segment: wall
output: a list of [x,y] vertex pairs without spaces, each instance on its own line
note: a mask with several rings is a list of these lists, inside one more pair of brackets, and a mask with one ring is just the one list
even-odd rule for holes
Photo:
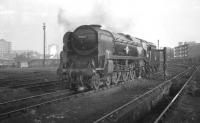
[[[60,59],[46,59],[45,62],[45,66],[48,67],[58,67],[60,62]],[[29,67],[42,67],[43,65],[43,59],[33,59],[35,60],[31,60],[29,63]]]

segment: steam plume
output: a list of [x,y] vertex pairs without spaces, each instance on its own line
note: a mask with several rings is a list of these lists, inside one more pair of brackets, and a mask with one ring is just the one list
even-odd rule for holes
[[58,24],[62,26],[66,32],[67,31],[71,30],[72,31],[77,27],[81,25],[98,24],[103,26],[103,28],[114,32],[128,32],[131,28],[133,25],[131,16],[130,18],[118,18],[112,15],[108,7],[104,6],[103,4],[97,3],[96,3],[93,8],[91,12],[87,15],[83,17],[74,15],[67,15],[67,10],[65,10],[61,8],[59,8],[58,14],[57,16]]

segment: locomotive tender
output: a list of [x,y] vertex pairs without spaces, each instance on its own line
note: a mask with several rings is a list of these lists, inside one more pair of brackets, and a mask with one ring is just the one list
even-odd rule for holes
[[58,70],[58,74],[60,79],[68,88],[73,89],[84,89],[82,88],[98,89],[102,85],[110,86],[112,84],[116,84],[122,81],[133,80],[137,77],[149,77],[150,74],[157,71],[159,66],[159,52],[157,52],[155,45],[151,43],[144,40],[120,33],[115,33],[105,30],[101,29],[101,25],[82,25],[76,29],[72,32],[68,32],[64,35],[63,40],[64,45],[63,50],[60,54],[60,64]]

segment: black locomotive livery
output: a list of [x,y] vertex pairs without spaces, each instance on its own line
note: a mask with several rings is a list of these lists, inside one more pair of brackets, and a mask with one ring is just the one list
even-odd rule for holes
[[60,79],[68,88],[73,89],[82,89],[86,88],[93,89],[99,89],[102,85],[109,86],[112,84],[116,84],[122,81],[134,80],[135,78],[139,78],[144,77],[149,78],[150,74],[158,70],[160,61],[159,62],[160,56],[158,51],[157,53],[156,46],[152,43],[148,42],[142,39],[137,38],[121,33],[114,33],[107,30],[103,30],[100,25],[82,25],[76,29],[72,32],[68,32],[64,35],[63,40],[64,45],[63,50],[60,54],[60,64],[58,70],[58,74]]

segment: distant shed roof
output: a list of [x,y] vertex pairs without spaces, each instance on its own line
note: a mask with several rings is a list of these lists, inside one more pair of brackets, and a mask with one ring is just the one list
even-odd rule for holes
[[11,42],[4,40],[6,39],[0,39],[0,42],[4,42],[9,43]]

